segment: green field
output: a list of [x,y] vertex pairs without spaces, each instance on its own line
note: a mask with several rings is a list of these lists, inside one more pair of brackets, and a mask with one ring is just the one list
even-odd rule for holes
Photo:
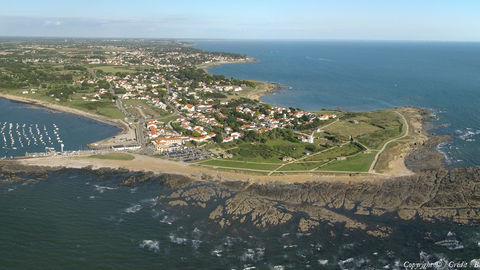
[[161,122],[167,123],[171,121],[175,120],[180,116],[175,115],[171,114],[173,115],[166,116],[162,118],[158,118],[157,120]]
[[335,160],[328,164],[318,169],[318,171],[349,171],[368,172],[371,164],[377,152],[373,151],[367,154],[363,153],[358,154],[350,157],[347,157],[346,160]]
[[95,70],[101,70],[106,73],[109,73],[114,74],[118,72],[125,73],[132,73],[136,72],[136,70],[123,67],[119,66],[108,66],[92,65],[91,68]]
[[368,122],[380,128],[380,130],[357,137],[359,141],[368,147],[372,149],[377,149],[381,148],[384,143],[390,139],[400,136],[404,130],[404,126],[403,121],[397,114],[391,111],[383,111],[379,112],[368,112],[363,114],[368,116]]
[[70,102],[62,102],[61,105],[72,107],[78,109],[107,117],[117,119],[121,119],[125,117],[121,111],[116,107],[115,103],[108,101],[99,101],[95,102],[87,101],[74,101]]
[[345,115],[341,117],[341,120],[325,128],[324,131],[331,135],[345,139],[352,137],[358,140],[359,142],[372,149],[379,149],[387,140],[400,136],[403,130],[403,122],[399,115],[390,110],[386,110],[380,111],[358,113],[345,113]]
[[301,163],[303,162],[299,162],[297,163],[291,163],[284,166],[279,169],[279,171],[307,171],[312,170],[320,166],[326,162],[307,162]]
[[133,160],[135,157],[129,154],[121,153],[107,153],[109,154],[93,155],[89,156],[89,158],[100,159],[119,160]]
[[241,143],[236,147],[233,148],[227,151],[235,156],[233,159],[238,160],[248,161],[278,163],[282,162],[282,158],[286,156],[297,159],[303,157],[306,152],[310,154],[324,149],[323,147],[310,144],[309,143],[295,142],[279,139],[275,139],[273,140],[269,140],[265,143]]
[[324,152],[306,158],[304,161],[327,161],[334,158],[339,157],[352,155],[360,152],[364,150],[361,146],[355,143],[349,143],[339,147],[335,147],[328,150]]
[[[361,119],[367,119],[364,117],[355,117],[346,121],[339,121],[325,128],[325,131],[335,134],[337,134],[343,137],[349,138],[350,136],[357,137],[362,135],[380,130],[380,128],[376,126],[370,124]],[[358,125],[349,121],[354,121],[354,120],[358,121]]]

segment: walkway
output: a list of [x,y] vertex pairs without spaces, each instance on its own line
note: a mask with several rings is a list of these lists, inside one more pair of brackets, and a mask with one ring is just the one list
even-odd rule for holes
[[409,135],[409,125],[407,120],[404,115],[400,113],[397,111],[394,112],[401,116],[404,121],[405,125],[406,125],[406,129],[405,133],[401,136],[390,140],[386,142],[380,150],[376,155],[372,163],[371,164],[369,171],[371,173],[375,173],[375,171],[374,169],[378,161],[379,156],[383,153],[389,143],[402,139]]

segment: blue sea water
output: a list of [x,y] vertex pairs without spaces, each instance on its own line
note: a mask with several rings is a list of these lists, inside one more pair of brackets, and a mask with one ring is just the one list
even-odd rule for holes
[[[209,202],[206,208],[196,207],[172,207],[157,197],[173,192],[156,180],[134,187],[118,185],[127,175],[107,175],[102,177],[73,169],[50,174],[48,178],[37,182],[25,181],[8,183],[0,182],[0,269],[62,269],[129,269],[245,269],[279,270],[287,269],[403,269],[403,262],[435,262],[441,259],[457,262],[480,259],[480,234],[477,227],[418,222],[404,222],[393,218],[377,219],[382,223],[393,227],[395,231],[388,241],[367,235],[364,231],[345,229],[343,225],[333,226],[323,224],[311,233],[299,233],[296,224],[288,224],[266,229],[258,229],[246,223],[233,222],[231,227],[221,228],[207,218],[216,207],[216,202]],[[454,238],[463,248],[452,250],[440,245],[438,241]]]
[[362,111],[382,109],[409,105],[432,109],[438,117],[435,133],[451,135],[454,141],[441,146],[441,150],[448,156],[449,167],[480,166],[480,43],[403,42],[359,42],[313,41],[195,41],[198,48],[210,51],[221,51],[245,54],[259,61],[252,63],[221,65],[208,70],[213,73],[245,79],[250,79],[275,82],[291,88],[275,94],[262,97],[261,100],[271,104],[298,107],[310,110],[325,108],[349,111]]
[[[26,153],[45,152],[45,147],[51,147],[59,151],[61,150],[61,143],[64,143],[64,151],[75,150],[84,150],[88,149],[88,144],[113,136],[121,131],[119,128],[86,118],[73,115],[23,103],[16,102],[0,98],[0,157],[24,156]],[[54,132],[56,127],[58,128],[57,132],[59,140]],[[39,140],[41,135],[44,144]],[[31,140],[29,145],[27,140]],[[30,133],[30,126],[32,129]]]

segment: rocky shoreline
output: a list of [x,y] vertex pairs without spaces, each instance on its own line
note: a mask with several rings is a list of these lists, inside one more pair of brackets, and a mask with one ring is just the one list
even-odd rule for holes
[[[291,222],[295,222],[299,232],[311,231],[321,224],[335,225],[342,224],[349,230],[363,230],[376,237],[388,237],[393,230],[390,226],[373,221],[368,221],[368,217],[388,215],[393,215],[394,219],[411,220],[420,220],[428,222],[452,222],[460,224],[476,224],[480,222],[480,167],[448,170],[442,167],[436,167],[441,161],[442,156],[436,154],[430,147],[443,138],[433,138],[407,157],[406,162],[410,169],[415,171],[416,175],[366,182],[355,182],[347,183],[330,181],[289,184],[272,183],[261,184],[239,181],[213,182],[207,174],[200,179],[193,179],[185,176],[170,174],[157,175],[147,172],[132,172],[120,169],[101,169],[93,170],[88,167],[79,170],[83,174],[93,174],[102,177],[115,175],[122,179],[120,185],[133,186],[152,181],[157,181],[169,188],[171,193],[157,197],[172,207],[197,207],[213,209],[207,217],[221,227],[226,227],[236,223],[247,223],[262,229]],[[24,166],[11,161],[0,162],[0,180],[5,181],[40,181],[47,178],[50,173],[58,173],[68,169]],[[431,162],[420,162],[421,157],[436,158]]]
[[[348,230],[361,230],[374,237],[388,237],[394,229],[389,225],[378,222],[378,217],[387,216],[391,219],[432,222],[451,222],[459,224],[478,224],[480,220],[480,167],[472,168],[461,168],[449,170],[444,167],[444,156],[433,148],[440,143],[450,139],[444,136],[429,135],[427,140],[418,146],[405,157],[405,164],[415,175],[363,181],[355,180],[348,181],[329,181],[298,183],[257,183],[245,181],[221,181],[210,175],[205,174],[196,179],[184,175],[168,174],[155,174],[151,172],[132,172],[125,169],[99,168],[94,170],[90,167],[78,169],[80,173],[96,175],[100,178],[113,175],[121,179],[119,184],[131,187],[152,181],[156,181],[167,187],[171,192],[156,198],[172,207],[196,207],[211,209],[206,217],[223,228],[236,224],[250,224],[261,229],[294,223],[300,233],[314,230],[321,224],[335,226],[342,225]],[[60,173],[68,169],[60,167],[52,168],[21,165],[14,161],[1,161],[0,166],[0,181],[8,182],[17,181],[39,181],[47,178],[50,173]]]

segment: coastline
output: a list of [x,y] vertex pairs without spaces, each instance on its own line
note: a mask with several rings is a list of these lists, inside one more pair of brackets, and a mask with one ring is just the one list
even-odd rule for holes
[[211,68],[223,65],[230,64],[250,63],[259,62],[259,60],[249,57],[248,57],[245,59],[235,61],[231,61],[227,62],[228,61],[222,62],[214,62],[197,65],[197,69],[198,68],[202,69],[208,72],[207,68]]
[[[171,173],[195,177],[206,174],[218,180],[227,179],[232,179],[258,183],[264,183],[273,181],[290,182],[321,181],[334,178],[343,181],[359,181],[374,179],[383,179],[389,177],[408,176],[415,175],[405,164],[405,159],[408,154],[414,151],[416,143],[422,143],[428,139],[425,127],[425,109],[407,106],[400,108],[392,109],[402,116],[408,126],[406,133],[403,137],[412,136],[415,143],[401,143],[400,147],[391,153],[387,154],[392,149],[386,149],[386,145],[401,138],[395,138],[385,143],[383,148],[377,155],[374,162],[368,172],[330,171],[308,172],[293,171],[286,173],[281,172],[276,175],[264,175],[254,170],[232,170],[227,168],[199,166],[193,163],[186,163],[166,160],[146,156],[136,155],[135,161],[101,160],[90,159],[86,156],[67,157],[57,156],[22,160],[22,164],[27,165],[54,167],[77,168],[92,166],[98,169],[104,167],[115,169],[123,168],[132,171],[151,171],[155,173]],[[120,128],[121,132],[111,137],[89,144],[89,149],[106,149],[117,144],[114,138],[122,136],[131,138],[136,136],[135,131],[130,128],[124,121],[94,114],[77,109],[45,101],[0,92],[0,97],[19,102],[30,104],[48,109],[69,113],[109,124]],[[263,103],[260,98],[265,95],[271,94],[277,89],[286,88],[276,83],[260,81],[253,81],[261,86],[238,93],[235,97],[244,97],[257,100]],[[207,68],[221,65],[251,62],[259,61],[250,57],[238,61],[209,63],[198,67],[206,70]],[[412,125],[409,117],[409,121],[402,115],[412,109],[416,123]],[[384,171],[378,172],[376,167],[378,158],[385,159],[382,164]],[[410,134],[408,130],[409,125],[414,132]],[[398,112],[404,110],[403,114]],[[384,154],[388,158],[383,158]]]
[[[299,213],[306,216],[297,223],[298,232],[307,232],[313,230],[323,223],[344,225],[346,229],[363,231],[373,237],[386,238],[390,236],[393,230],[391,226],[383,223],[378,224],[375,217],[392,214],[402,220],[422,220],[428,222],[445,221],[449,220],[458,224],[474,224],[480,222],[480,208],[476,207],[478,198],[475,194],[463,194],[463,186],[472,184],[471,180],[480,175],[480,168],[447,170],[442,164],[442,155],[432,148],[444,139],[427,133],[428,110],[414,107],[396,108],[415,120],[409,121],[411,133],[419,133],[423,136],[405,145],[392,162],[400,160],[403,165],[413,173],[406,175],[386,175],[374,173],[357,174],[339,173],[264,175],[226,171],[194,166],[188,163],[167,160],[131,153],[133,160],[96,159],[89,156],[58,156],[34,158],[0,162],[0,173],[8,176],[5,181],[23,181],[21,173],[34,174],[39,181],[48,177],[48,172],[62,171],[66,169],[78,169],[82,172],[100,175],[113,175],[126,174],[120,185],[132,186],[139,185],[148,181],[162,179],[161,182],[171,189],[172,194],[161,196],[173,207],[204,207],[212,202],[211,189],[229,189],[231,198],[218,206],[208,217],[222,228],[229,226],[236,220],[240,219],[252,212],[257,214],[259,222],[253,222],[254,227],[263,228],[283,224],[292,219],[287,213]],[[245,208],[245,213],[232,214],[238,205]],[[457,179],[461,181],[452,186],[442,179]],[[460,199],[452,202],[447,195],[453,192]],[[184,192],[183,188],[193,187],[194,192]],[[265,208],[273,209],[270,213],[256,210]],[[467,206],[461,198],[465,198],[469,202]],[[369,222],[363,218],[373,217]]]
[[[289,89],[289,87],[281,85],[275,82],[264,81],[260,81],[256,80],[246,79],[247,81],[254,82],[258,84],[262,84],[264,86],[257,89],[254,89],[245,94],[241,92],[239,94],[240,97],[245,97],[251,99],[256,100],[262,103],[265,103],[259,99],[263,96],[268,95],[275,93],[278,90],[282,90]],[[220,66],[229,64],[233,64],[252,63],[259,62],[259,60],[253,58],[247,57],[247,59],[243,60],[227,62],[217,62],[199,65],[196,67],[204,70],[209,74],[208,68],[212,68]]]
[[0,98],[6,99],[11,101],[16,102],[27,104],[34,106],[40,107],[44,109],[60,112],[67,113],[86,118],[104,123],[110,125],[114,126],[120,129],[121,131],[115,135],[90,144],[91,145],[97,144],[100,145],[118,136],[127,134],[130,128],[128,126],[125,122],[119,119],[112,119],[99,115],[97,115],[77,109],[48,102],[46,101],[39,100],[0,92]]
[[403,108],[397,108],[409,119],[410,131],[408,135],[416,138],[408,143],[402,144],[399,149],[394,149],[393,153],[385,154],[387,160],[386,167],[389,170],[385,172],[341,172],[343,171],[327,172],[323,171],[316,173],[298,172],[294,172],[287,174],[265,175],[249,171],[233,170],[227,170],[219,168],[199,166],[195,164],[167,160],[155,157],[129,153],[136,158],[127,161],[121,160],[94,159],[87,156],[76,156],[72,157],[64,156],[57,156],[22,159],[17,160],[18,164],[29,166],[76,168],[92,167],[94,169],[108,168],[113,169],[125,169],[134,172],[150,172],[157,175],[166,173],[186,176],[195,179],[202,179],[206,177],[214,182],[237,181],[260,184],[265,184],[273,182],[288,183],[322,182],[328,181],[347,183],[383,181],[392,177],[403,177],[417,174],[405,165],[405,159],[414,152],[430,138],[425,132],[423,124],[426,119],[425,116],[429,113],[424,109],[409,107]]
[[[137,155],[135,161],[101,160],[90,159],[86,156],[67,157],[59,156],[24,159],[19,163],[26,165],[53,167],[78,168],[89,166],[97,168],[127,169],[131,171],[151,171],[155,173],[167,173],[178,174],[198,178],[202,175],[208,175],[219,181],[223,181],[224,179],[245,181],[259,183],[275,182],[276,181],[284,183],[316,181],[332,180],[344,182],[355,181],[376,180],[394,176],[407,176],[415,174],[405,166],[405,157],[411,152],[415,150],[414,143],[402,145],[402,148],[387,157],[386,165],[387,171],[379,172],[372,170],[368,172],[358,172],[326,171],[317,173],[299,172],[266,176],[253,171],[231,170],[219,168],[208,168],[193,164],[174,161],[169,161],[158,158]],[[4,93],[0,93],[0,97],[14,101],[33,105],[48,109],[69,113],[99,121],[119,127],[122,131],[117,135],[89,144],[90,149],[105,149],[115,145],[115,137],[128,136],[135,136],[135,132],[130,129],[127,124],[120,120],[111,119],[72,108],[34,99]],[[426,118],[429,113],[426,109],[411,107],[401,107],[393,110],[400,111],[408,117],[407,123],[411,126],[412,133],[408,135],[414,136],[419,144],[427,140]],[[259,92],[255,93],[260,96]]]

